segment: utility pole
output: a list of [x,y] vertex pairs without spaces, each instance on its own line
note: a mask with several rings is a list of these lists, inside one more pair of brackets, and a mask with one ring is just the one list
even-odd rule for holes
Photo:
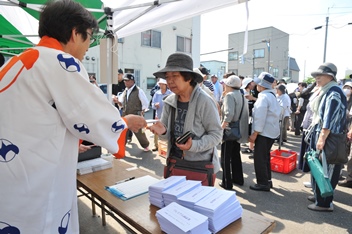
[[324,52],[323,63],[325,63],[326,59],[326,54],[327,44],[328,28],[329,16],[327,16],[326,19],[326,24],[325,37]]

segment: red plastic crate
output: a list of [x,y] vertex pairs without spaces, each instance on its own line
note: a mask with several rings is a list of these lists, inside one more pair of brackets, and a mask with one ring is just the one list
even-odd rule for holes
[[270,153],[271,157],[271,170],[277,172],[286,174],[291,172],[292,171],[296,168],[297,154],[296,152],[288,150],[277,150],[279,149],[275,150]]

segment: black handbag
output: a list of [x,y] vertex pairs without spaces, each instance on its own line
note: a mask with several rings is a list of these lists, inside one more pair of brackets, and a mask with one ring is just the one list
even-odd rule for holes
[[346,150],[347,138],[346,133],[339,133],[335,134],[330,132],[325,142],[324,148],[323,148],[326,158],[328,164],[343,164],[347,163],[348,159],[348,154],[347,156]]
[[203,186],[214,186],[216,175],[214,172],[214,166],[212,162],[212,157],[210,161],[189,161],[182,158],[175,157],[170,155],[167,159],[167,164],[164,168],[164,178],[168,178],[170,176],[186,176],[186,180],[194,180],[201,181]]
[[236,141],[240,139],[241,137],[240,126],[240,122],[243,109],[244,103],[244,98],[242,95],[242,106],[241,111],[239,117],[240,118],[236,121],[230,122],[227,128],[224,129],[223,136],[223,141]]

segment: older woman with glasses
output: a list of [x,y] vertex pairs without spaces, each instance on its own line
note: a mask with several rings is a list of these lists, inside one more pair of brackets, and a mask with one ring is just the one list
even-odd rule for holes
[[[164,68],[152,75],[166,79],[169,88],[173,93],[164,100],[164,107],[160,122],[158,122],[149,128],[152,132],[158,134],[161,139],[171,139],[168,144],[167,157],[173,156],[191,161],[213,161],[215,173],[220,169],[216,146],[221,142],[222,132],[219,115],[214,100],[200,88],[198,84],[204,78],[199,74],[193,71],[193,62],[191,57],[182,53],[175,53],[170,55]],[[194,136],[188,139],[185,143],[179,144],[172,140],[177,138],[188,131],[194,132]],[[173,118],[172,110],[175,113]]]

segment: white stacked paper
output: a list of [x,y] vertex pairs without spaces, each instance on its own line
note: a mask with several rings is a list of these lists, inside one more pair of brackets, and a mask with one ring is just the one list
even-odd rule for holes
[[149,186],[149,200],[151,204],[161,208],[165,206],[164,201],[162,196],[162,192],[184,181],[186,181],[186,176],[172,176],[164,180],[159,181],[159,182]]
[[232,191],[220,190],[217,189],[209,194],[194,205],[194,211],[198,212],[208,217],[209,217],[209,230],[215,233],[219,231],[242,216],[242,207],[236,197],[236,193]]
[[180,197],[178,199],[177,203],[190,209],[193,210],[194,208],[195,203],[196,203],[205,197],[209,195],[208,194],[216,190],[216,188],[214,187],[204,186],[200,186]]
[[208,218],[205,216],[193,211],[178,204],[174,202],[156,212],[156,216],[160,225],[162,231],[166,233],[175,233],[180,234],[184,233],[191,234],[200,234],[198,233],[206,234],[211,232],[208,229]]
[[177,202],[177,199],[180,197],[196,188],[201,186],[201,181],[187,180],[185,181],[180,183],[162,192],[163,199],[166,206],[171,203],[173,202]]
[[79,162],[78,161],[77,168],[77,174],[81,175],[98,171],[110,168],[112,167],[112,162],[107,161],[101,158],[94,158],[96,159],[87,160]]

